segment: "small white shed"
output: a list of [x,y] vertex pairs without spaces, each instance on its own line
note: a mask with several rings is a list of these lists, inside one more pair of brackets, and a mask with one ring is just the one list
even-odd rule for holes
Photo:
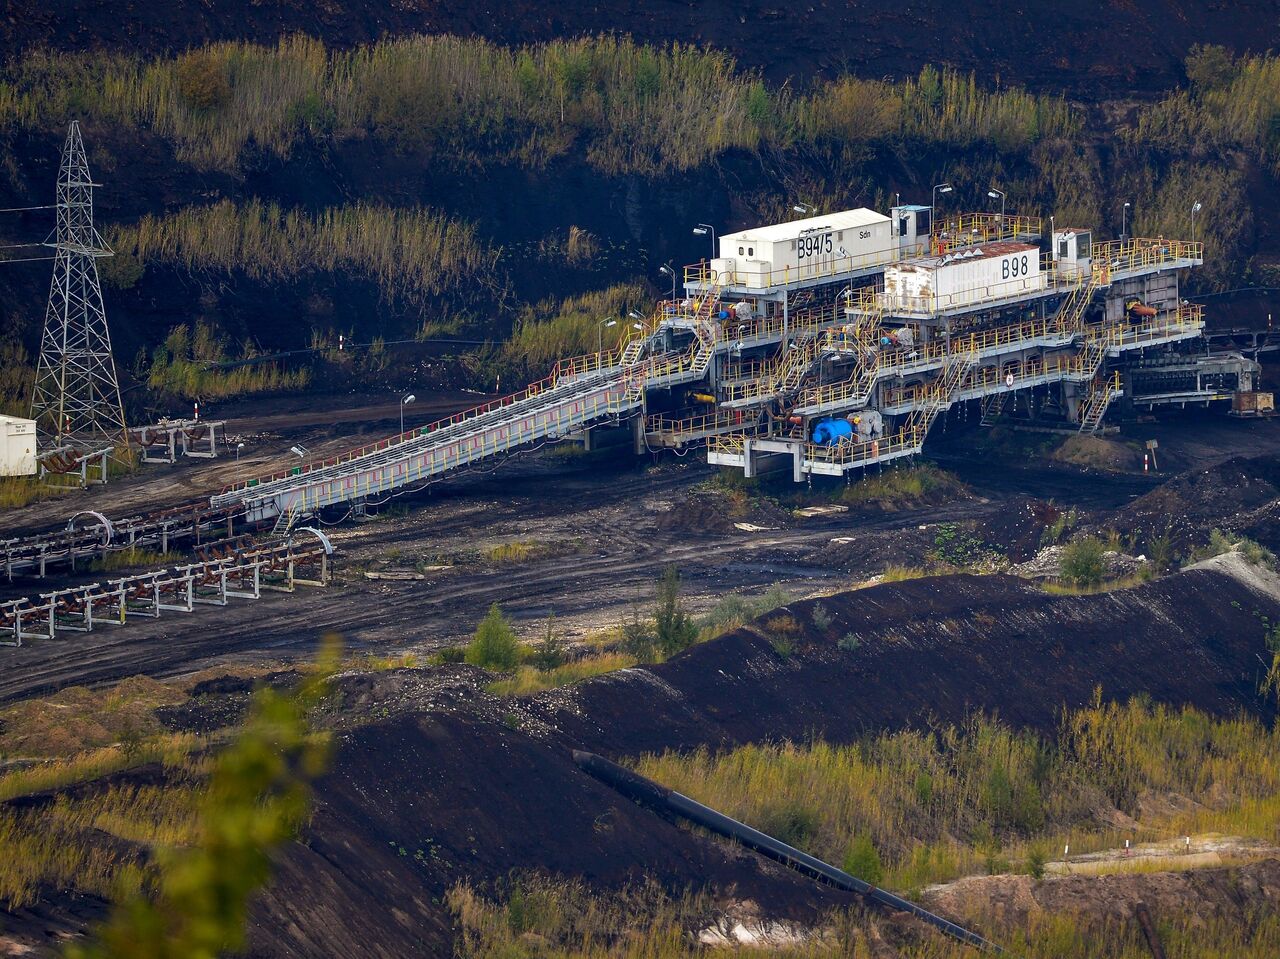
[[36,424],[34,420],[0,414],[0,476],[23,476],[34,475],[37,471],[37,449]]

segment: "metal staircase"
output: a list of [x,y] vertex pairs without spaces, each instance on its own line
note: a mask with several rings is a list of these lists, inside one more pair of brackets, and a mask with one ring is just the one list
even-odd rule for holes
[[1080,410],[1080,433],[1094,434],[1100,429],[1103,418],[1112,400],[1123,394],[1119,370],[1108,376],[1104,376],[1091,381],[1090,392]]
[[922,403],[909,414],[905,427],[906,431],[918,430],[921,446],[936,417],[949,408],[977,359],[976,352],[966,351],[949,355],[942,373],[924,394]]
[[283,537],[289,535],[296,520],[298,512],[296,506],[290,506],[279,513],[271,532],[271,537]]
[[999,392],[986,395],[982,402],[982,416],[980,425],[984,427],[993,427],[1003,413],[1005,404],[1011,392]]

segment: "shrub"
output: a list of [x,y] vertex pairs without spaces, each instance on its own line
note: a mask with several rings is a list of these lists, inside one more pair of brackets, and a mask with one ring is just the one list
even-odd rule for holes
[[1037,880],[1043,879],[1045,872],[1045,868],[1047,860],[1047,855],[1043,847],[1038,845],[1032,847],[1028,853],[1026,861],[1026,868],[1028,875]]
[[809,807],[798,802],[788,801],[769,806],[761,813],[759,830],[787,844],[802,850],[812,842],[818,831],[818,818]]
[[177,87],[182,100],[197,110],[211,111],[226,105],[230,98],[231,90],[224,65],[210,52],[200,51],[187,54],[178,60],[176,70]]
[[638,612],[633,609],[630,618],[621,625],[622,640],[621,645],[623,650],[639,662],[645,663],[654,662],[657,657],[657,638],[651,621],[641,618]]
[[465,662],[467,650],[465,647],[448,647],[438,651],[433,658],[433,662],[439,665],[456,664]]
[[1082,587],[1096,586],[1101,583],[1105,570],[1103,557],[1104,549],[1102,542],[1095,537],[1090,536],[1074,540],[1063,549],[1060,561],[1060,574],[1063,579]]
[[474,637],[467,647],[465,657],[467,663],[485,668],[504,671],[514,669],[518,661],[519,646],[518,638],[503,615],[499,604],[494,603],[478,627]]
[[654,617],[654,628],[657,645],[664,657],[669,657],[689,647],[697,639],[698,631],[680,601],[680,586],[678,570],[675,565],[668,565],[659,583],[658,595]]
[[563,665],[565,658],[560,637],[554,632],[554,614],[547,619],[543,637],[534,649],[530,657],[530,664],[540,672],[547,672],[555,669]]
[[1053,545],[1057,543],[1072,529],[1076,526],[1079,520],[1079,516],[1076,510],[1073,508],[1066,512],[1058,512],[1055,518],[1043,531],[1041,537],[1041,545]]
[[817,630],[824,632],[831,627],[833,621],[830,613],[823,604],[817,603],[812,607],[811,614],[811,621]]
[[853,632],[848,632],[838,642],[838,648],[843,651],[852,652],[859,648],[861,641],[859,637]]
[[1194,551],[1191,557],[1192,563],[1234,551],[1239,552],[1244,559],[1251,564],[1275,570],[1277,561],[1275,555],[1269,550],[1254,541],[1244,537],[1233,538],[1230,534],[1218,528],[1214,528],[1205,547]]
[[1173,566],[1177,558],[1172,545],[1171,529],[1167,527],[1159,536],[1152,534],[1147,545],[1147,552],[1148,560],[1152,567],[1157,573],[1166,571]]
[[792,615],[781,615],[768,620],[764,625],[770,642],[776,652],[785,659],[789,657],[794,653],[797,641],[803,632],[802,627]]
[[883,879],[884,871],[880,855],[870,836],[861,833],[853,839],[843,861],[844,871],[873,885],[879,885]]

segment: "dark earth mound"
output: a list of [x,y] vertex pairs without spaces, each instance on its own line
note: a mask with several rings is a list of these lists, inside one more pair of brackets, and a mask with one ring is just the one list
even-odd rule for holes
[[1204,470],[1191,470],[1177,476],[1119,510],[1109,518],[1108,524],[1123,533],[1136,533],[1144,537],[1168,533],[1175,548],[1183,550],[1189,546],[1203,544],[1214,526],[1253,535],[1266,545],[1280,548],[1280,534],[1271,515],[1280,493],[1280,457],[1269,455],[1250,458],[1236,457]]
[[[1193,705],[1215,715],[1251,714],[1272,722],[1276,709],[1257,694],[1265,619],[1280,620],[1280,580],[1232,554],[1139,588],[1094,596],[1058,597],[1006,576],[930,577],[794,603],[718,640],[697,646],[662,665],[631,669],[526,699],[497,699],[484,691],[487,674],[467,666],[342,674],[326,717],[338,740],[333,767],[317,784],[315,813],[302,839],[280,854],[280,873],[254,905],[250,955],[264,957],[395,956],[448,953],[454,932],[443,897],[459,881],[490,889],[513,871],[534,868],[581,877],[594,888],[613,889],[649,877],[673,892],[704,885],[723,903],[753,900],[771,918],[812,921],[848,898],[739,850],[690,832],[634,805],[576,768],[568,750],[581,746],[616,757],[663,750],[818,736],[844,742],[875,731],[964,719],[971,710],[996,710],[1010,725],[1051,729],[1062,707],[1084,705],[1096,694],[1121,699],[1142,691],[1158,702]],[[6,917],[8,935],[43,947],[96,911],[92,903],[51,894],[42,909]],[[202,715],[220,701],[242,703],[243,687],[235,682],[212,682],[190,706]]]
[[[1243,708],[1271,720],[1276,710],[1256,692],[1264,672],[1265,620],[1277,621],[1280,602],[1220,570],[1234,558],[1131,589],[1090,596],[1053,596],[1016,577],[965,575],[916,579],[789,605],[718,641],[693,648],[666,664],[614,674],[542,698],[537,705],[547,721],[595,750],[628,755],[671,748],[724,747],[762,739],[821,737],[845,741],[868,731],[916,726],[932,721],[961,722],[972,710],[996,710],[1012,725],[1052,731],[1062,708],[1085,706],[1100,686],[1105,697],[1123,700],[1143,691],[1159,702],[1189,704],[1215,715],[1232,715]],[[814,609],[820,604],[831,621],[825,631],[814,626]],[[786,616],[796,628],[770,627]]]

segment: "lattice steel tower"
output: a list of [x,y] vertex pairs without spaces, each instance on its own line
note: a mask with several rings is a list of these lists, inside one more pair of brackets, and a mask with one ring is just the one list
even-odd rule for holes
[[60,444],[98,444],[125,441],[125,422],[95,258],[113,254],[93,225],[93,188],[78,122],[72,121],[63,151],[57,189],[57,227],[47,244],[55,248],[56,254],[32,404],[32,416],[41,435]]

